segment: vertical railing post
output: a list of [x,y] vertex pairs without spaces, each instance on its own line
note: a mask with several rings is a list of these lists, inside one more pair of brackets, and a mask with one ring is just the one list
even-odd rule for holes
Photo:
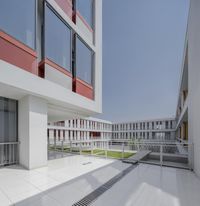
[[54,135],[54,150],[56,150],[56,137]]
[[138,142],[137,143],[137,150],[140,151],[140,146]]
[[64,152],[63,143],[63,139],[61,142],[61,145],[62,157],[64,156]]
[[122,159],[124,159],[124,141],[122,144]]
[[17,153],[16,162],[17,163],[19,163],[19,144],[21,144],[20,140],[19,142],[16,146]]
[[160,148],[160,164],[162,167],[163,163],[163,145],[161,143]]
[[108,143],[107,141],[105,152],[105,156],[107,159],[108,154],[107,156],[108,148]]
[[49,150],[50,144],[50,140],[48,136],[48,140],[47,145],[48,143],[47,148],[48,146],[47,150]]
[[72,153],[72,141],[70,139],[70,153]]
[[91,142],[92,140],[91,145],[91,155],[93,155],[93,151],[94,143],[92,139]]
[[64,141],[62,140],[61,145],[61,149],[63,153],[64,151]]
[[80,145],[79,150],[81,156],[82,153],[82,144],[80,140],[80,144],[78,145]]

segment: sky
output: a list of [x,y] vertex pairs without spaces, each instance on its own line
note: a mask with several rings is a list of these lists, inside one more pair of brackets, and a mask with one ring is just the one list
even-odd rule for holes
[[95,116],[96,117],[116,122],[140,120],[149,119],[171,117],[175,115],[178,94],[178,90],[182,60],[189,6],[189,0],[103,0],[103,101],[103,114]]

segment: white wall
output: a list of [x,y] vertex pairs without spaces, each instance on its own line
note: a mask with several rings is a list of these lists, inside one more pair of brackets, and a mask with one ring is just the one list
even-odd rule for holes
[[19,100],[19,115],[18,119],[19,123],[19,139],[20,143],[19,150],[19,160],[21,165],[28,169],[31,169],[47,165],[47,105],[45,101],[39,98],[32,96],[28,95]]
[[189,138],[193,139],[194,147],[194,170],[200,177],[200,1],[198,0],[191,0],[191,4],[189,21],[188,36],[188,52],[189,64],[188,62],[189,70],[189,107],[188,111],[189,115]]
[[70,77],[66,75],[47,64],[45,64],[45,79],[46,79],[62,86],[65,88],[70,90],[71,92],[72,90],[72,77]]

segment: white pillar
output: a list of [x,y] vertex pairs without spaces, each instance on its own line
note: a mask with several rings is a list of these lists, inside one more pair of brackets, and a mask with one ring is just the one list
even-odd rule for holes
[[78,119],[77,122],[77,128],[80,129],[80,119]]
[[28,96],[28,95],[19,100],[19,115],[18,119],[19,123],[19,139],[20,143],[19,148],[19,163],[27,169],[31,169],[47,165],[47,104],[44,100],[34,96]]
[[80,131],[77,131],[77,140],[80,140]]

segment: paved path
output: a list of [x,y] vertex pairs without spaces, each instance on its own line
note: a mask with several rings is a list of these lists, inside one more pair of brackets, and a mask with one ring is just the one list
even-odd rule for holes
[[[106,159],[89,156],[77,155],[70,155],[60,159],[49,160],[47,166],[31,170],[27,170],[19,166],[12,166],[0,168],[0,206],[9,206],[17,203],[31,197],[36,196],[32,199],[38,199],[38,194],[42,195],[41,197],[44,202],[51,200],[52,198],[48,196],[44,195],[48,191],[52,188],[58,187],[64,183],[72,181],[72,180],[90,173],[94,172],[93,176],[83,179],[78,182],[74,183],[72,187],[72,192],[66,188],[66,194],[62,193],[62,197],[63,196],[70,199],[71,193],[78,194],[79,190],[81,195],[81,190],[87,190],[92,189],[93,185],[89,184],[91,180],[99,178],[97,182],[101,180],[107,174],[96,172],[93,171],[108,166],[108,169],[106,170],[108,173],[108,177],[119,170],[109,167],[109,165],[117,160]],[[58,205],[53,198],[49,205]],[[35,204],[38,205],[43,205],[41,204]],[[28,203],[24,205],[29,205]]]
[[200,181],[197,177],[193,172],[187,170],[171,168],[145,164],[140,164],[138,166],[122,179],[118,182],[112,188],[107,191],[94,202],[91,206],[200,206]]
[[48,190],[35,196],[15,204],[15,206],[70,206],[72,205],[90,193],[109,180],[118,174],[123,170],[131,166],[129,165],[131,164],[127,164],[120,162],[122,161],[115,161],[115,162],[100,168],[67,182],[63,184]]

